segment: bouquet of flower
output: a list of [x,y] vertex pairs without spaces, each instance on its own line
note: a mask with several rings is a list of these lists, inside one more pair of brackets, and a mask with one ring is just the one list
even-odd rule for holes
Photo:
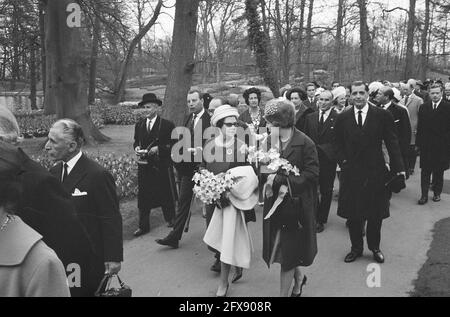
[[228,197],[229,190],[234,186],[238,179],[233,178],[230,173],[221,173],[216,175],[204,169],[202,169],[194,175],[193,179],[194,183],[193,191],[196,197],[206,204],[215,204],[221,209],[227,207],[230,203]]
[[300,176],[300,172],[298,168],[290,164],[288,160],[280,157],[280,153],[275,149],[270,149],[269,151],[257,150],[256,147],[250,147],[246,150],[248,151],[248,159],[249,163],[254,164],[258,167],[258,164],[264,165],[269,170],[273,172],[277,172],[283,170],[287,174],[293,173],[296,176]]

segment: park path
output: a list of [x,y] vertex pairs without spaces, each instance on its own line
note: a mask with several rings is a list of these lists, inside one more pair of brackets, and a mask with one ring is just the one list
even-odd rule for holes
[[[318,235],[318,254],[312,267],[305,269],[309,282],[304,290],[304,297],[326,296],[407,296],[414,289],[413,282],[417,277],[417,273],[427,258],[426,255],[432,239],[432,230],[435,223],[443,218],[450,217],[450,195],[444,194],[440,203],[431,202],[424,206],[417,206],[421,178],[417,172],[408,182],[408,188],[391,200],[391,217],[384,223],[382,231],[382,249],[386,258],[386,263],[381,265],[381,288],[369,288],[366,283],[368,275],[367,268],[372,261],[371,253],[365,249],[364,257],[351,264],[344,263],[343,259],[350,248],[348,234],[343,219],[336,216],[336,200],[332,205],[330,219],[325,231]],[[208,270],[213,262],[212,252],[208,251],[202,240],[205,229],[205,222],[200,213],[192,215],[190,232],[184,235],[179,249],[175,250],[159,246],[153,240],[167,235],[168,229],[162,226],[155,228],[147,235],[124,243],[125,259],[121,276],[132,288],[135,296],[144,296],[205,297],[214,296],[218,282],[218,275]],[[257,213],[258,222],[249,225],[255,248],[251,270],[245,270],[243,279],[236,284],[232,284],[229,291],[229,297],[277,297],[279,292],[279,265],[268,269],[261,257],[262,251],[262,211],[258,208]],[[446,179],[450,180],[450,173],[446,172]]]

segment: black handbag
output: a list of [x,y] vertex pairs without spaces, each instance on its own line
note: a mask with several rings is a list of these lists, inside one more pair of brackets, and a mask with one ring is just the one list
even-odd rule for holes
[[283,201],[278,208],[277,212],[275,214],[276,222],[283,227],[289,229],[297,229],[303,227],[304,221],[303,213],[304,215],[301,199],[300,197],[294,197],[290,181],[288,176],[287,178],[288,193],[285,197]]
[[[95,294],[96,297],[132,297],[132,291],[130,287],[128,286],[123,282],[122,281],[118,275],[114,274],[115,275],[110,275],[106,274],[103,278]],[[120,285],[120,288],[111,288],[110,285],[114,277],[117,277],[118,280]]]

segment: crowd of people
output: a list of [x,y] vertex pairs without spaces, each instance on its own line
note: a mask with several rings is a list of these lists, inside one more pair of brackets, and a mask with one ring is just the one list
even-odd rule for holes
[[[376,262],[383,263],[385,258],[380,248],[382,222],[389,217],[390,198],[404,188],[409,177],[415,173],[417,158],[420,154],[421,186],[419,205],[427,204],[431,187],[434,203],[441,200],[444,172],[450,166],[450,84],[437,81],[421,82],[413,79],[401,83],[357,81],[346,87],[334,82],[329,89],[312,82],[300,87],[284,87],[280,97],[262,104],[263,92],[254,86],[243,93],[244,110],[238,95],[212,96],[193,89],[186,95],[189,115],[183,127],[189,132],[173,139],[176,126],[167,118],[161,118],[163,102],[152,93],[144,95],[138,106],[145,118],[136,123],[133,147],[137,157],[139,226],[133,235],[140,236],[150,232],[150,212],[160,206],[170,231],[166,237],[155,240],[160,245],[177,249],[183,233],[188,231],[194,200],[194,174],[203,169],[215,174],[230,173],[237,181],[220,202],[204,205],[203,212],[206,220],[204,241],[215,257],[211,270],[220,274],[216,296],[227,297],[231,270],[235,271],[230,282],[237,283],[251,266],[253,246],[247,225],[256,221],[258,204],[263,208],[263,258],[267,265],[280,264],[280,296],[300,297],[307,279],[301,268],[313,265],[318,250],[316,236],[325,230],[330,212],[336,176],[339,184],[337,214],[347,221],[351,249],[343,260],[349,264],[362,256],[364,249],[364,236]],[[71,119],[59,120],[51,127],[45,149],[55,165],[49,172],[29,158],[20,147],[20,131],[14,115],[8,110],[0,107],[0,296],[94,296],[103,276],[120,273],[123,258],[122,222],[114,179],[110,173],[83,153],[84,136],[80,125]],[[250,144],[262,149],[273,149],[299,173],[288,173],[282,169],[267,171],[262,164],[252,164],[248,158]],[[174,152],[175,145],[182,143],[181,151]]]

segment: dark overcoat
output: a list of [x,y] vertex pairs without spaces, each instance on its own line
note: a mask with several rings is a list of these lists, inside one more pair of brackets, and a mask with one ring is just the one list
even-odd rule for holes
[[90,267],[96,260],[91,242],[87,233],[78,219],[71,198],[64,190],[59,181],[40,165],[31,159],[20,149],[0,141],[0,160],[11,156],[20,169],[19,179],[23,187],[23,194],[17,214],[24,222],[40,234],[47,245],[54,250],[66,269],[72,264],[79,264],[81,272],[81,285],[71,285],[71,297],[88,296],[94,296],[92,290],[87,287],[90,276]]
[[[74,203],[77,216],[86,230],[92,243],[99,262],[94,264],[95,277],[92,278],[92,284],[98,285],[104,273],[104,262],[123,262],[122,218],[119,209],[119,205],[114,178],[107,170],[83,154],[67,177],[63,181],[62,185],[64,189],[71,197],[72,202]],[[61,163],[53,167],[50,172],[60,180],[63,167]]]
[[382,145],[384,140],[389,154],[392,172],[404,172],[404,167],[393,118],[390,112],[370,105],[363,128],[358,128],[353,107],[338,116],[335,123],[335,136],[334,147],[341,169],[341,185],[340,189],[338,215],[347,219],[371,219],[376,220],[389,218],[389,201],[392,193],[386,188],[385,183],[388,177],[388,170],[383,156]]
[[433,110],[431,102],[423,104],[419,111],[418,124],[416,140],[416,144],[419,148],[420,152],[420,167],[423,169],[434,171],[449,169],[450,153],[450,104],[442,100],[437,109]]
[[171,136],[172,132],[175,127],[173,123],[158,116],[150,132],[147,128],[147,119],[143,119],[138,122],[135,127],[134,144],[134,149],[140,145],[141,149],[151,148],[157,145],[159,154],[147,159],[148,165],[138,164],[138,209],[143,210],[150,211],[151,209],[172,204],[173,205],[174,200],[173,185],[175,181],[172,174],[169,170],[172,166],[171,155],[171,150],[173,143]]
[[[316,224],[315,217],[317,206],[317,186],[319,174],[319,166],[317,150],[312,140],[303,133],[294,128],[294,133],[293,137],[285,150],[281,153],[281,157],[286,159],[294,166],[298,167],[300,171],[300,176],[290,175],[289,179],[294,197],[300,197],[301,207],[295,211],[297,214],[297,218],[301,223],[301,227],[298,223],[293,226],[286,225],[276,219],[277,210],[270,219],[263,221],[263,259],[270,267],[270,260],[274,246],[276,236],[278,231],[281,230],[280,235],[281,252],[283,256],[283,261],[282,266],[284,270],[289,270],[299,266],[311,266],[317,253]],[[264,206],[264,218],[272,207],[279,192],[274,192],[273,198],[266,198]]]

